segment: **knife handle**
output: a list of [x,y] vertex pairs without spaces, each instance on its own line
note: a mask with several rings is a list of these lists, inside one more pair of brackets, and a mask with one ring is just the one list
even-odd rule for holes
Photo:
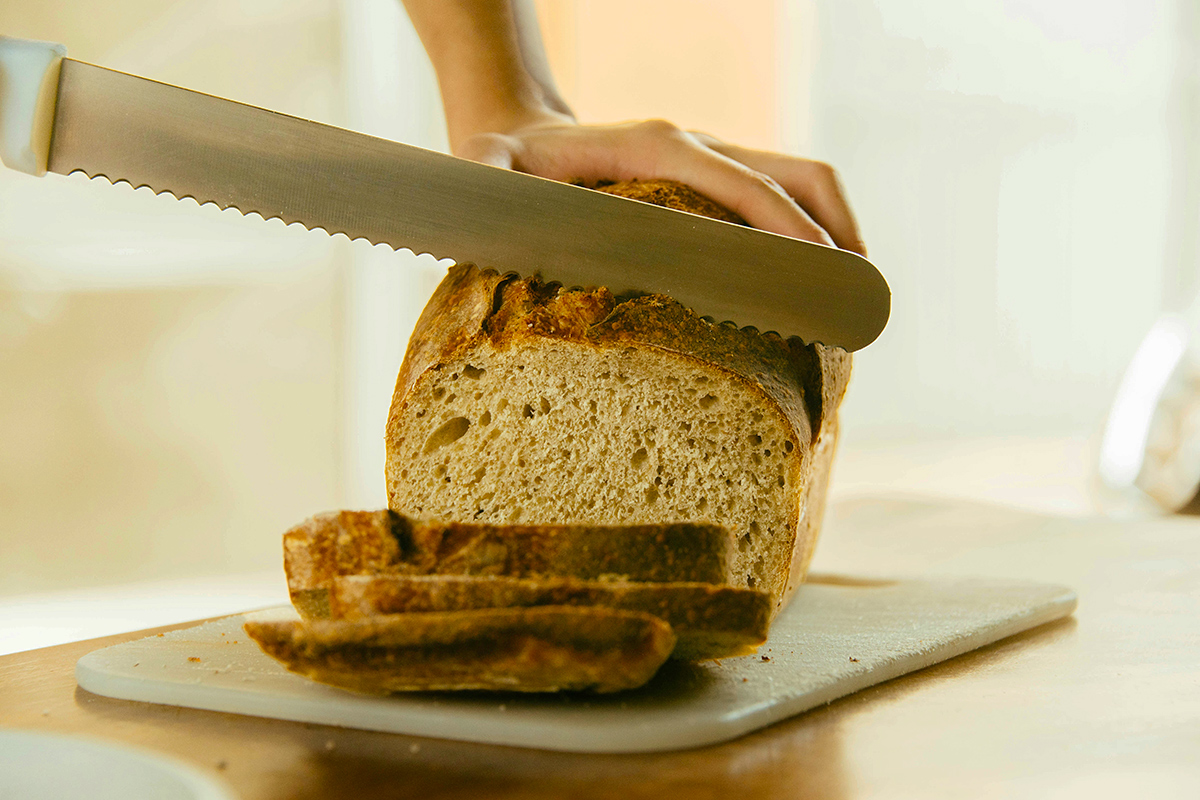
[[67,48],[59,44],[0,36],[0,161],[10,168],[41,177],[47,170],[61,62]]

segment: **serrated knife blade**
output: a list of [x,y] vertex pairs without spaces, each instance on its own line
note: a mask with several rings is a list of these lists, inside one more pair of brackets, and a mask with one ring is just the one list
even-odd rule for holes
[[486,165],[302,119],[69,59],[62,59],[47,169],[60,174],[79,172],[196,200],[368,241],[544,279],[568,286],[606,286],[617,294],[632,291],[666,294],[710,318],[855,350],[879,336],[890,314],[890,290],[875,266],[855,254]]

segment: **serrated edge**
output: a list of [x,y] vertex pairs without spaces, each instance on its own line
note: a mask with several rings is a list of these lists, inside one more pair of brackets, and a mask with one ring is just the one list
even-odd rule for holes
[[113,186],[124,184],[136,191],[147,188],[156,197],[166,195],[177,201],[192,200],[198,207],[213,206],[222,212],[232,209],[243,217],[258,216],[262,221],[279,220],[287,227],[298,225],[310,232],[321,232],[331,237],[340,235],[349,241],[365,241],[373,247],[384,245],[396,252],[405,251],[418,257],[428,255],[438,261],[449,260],[457,262],[452,256],[438,256],[430,251],[419,251],[403,245],[398,246],[382,239],[375,241],[366,236],[351,237],[347,232],[338,230],[331,231],[320,225],[310,224],[299,218],[290,221],[280,214],[267,215],[256,209],[246,210],[233,203],[223,205],[216,200],[202,200],[191,194],[179,194],[173,189],[158,189],[147,183],[134,184],[132,180],[121,178],[114,179],[103,173],[92,174],[82,168],[76,168],[67,175],[82,174],[90,180],[103,179]]

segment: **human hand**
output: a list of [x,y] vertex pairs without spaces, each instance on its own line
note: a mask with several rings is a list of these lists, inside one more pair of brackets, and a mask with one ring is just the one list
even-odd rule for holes
[[455,154],[472,160],[557,180],[593,185],[600,181],[667,179],[685,183],[743,217],[753,227],[866,255],[866,248],[836,172],[826,163],[731,145],[706,134],[685,131],[668,122],[658,120],[610,125],[581,125],[565,114],[546,112],[502,132],[490,131],[466,136],[456,143]]
[[459,156],[552,179],[595,185],[599,181],[668,179],[684,183],[736,213],[756,228],[866,254],[857,225],[835,171],[825,163],[727,144],[705,134],[688,132],[661,120],[611,125],[580,125],[553,83],[531,0],[403,0],[438,75],[452,151]]

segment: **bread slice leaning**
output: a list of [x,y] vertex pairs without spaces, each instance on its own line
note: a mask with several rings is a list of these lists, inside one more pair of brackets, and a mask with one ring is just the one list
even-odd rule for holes
[[[419,320],[398,377],[386,432],[388,498],[391,509],[412,517],[497,524],[642,525],[700,522],[728,527],[737,539],[721,583],[769,591],[780,609],[804,577],[815,546],[837,434],[837,410],[849,376],[850,356],[844,351],[706,320],[668,297],[653,295],[618,297],[603,288],[573,289],[459,265],[442,282]],[[644,182],[608,187],[608,191],[635,195],[686,210],[712,211],[712,203],[679,184]]]
[[451,611],[486,608],[552,606],[598,607],[650,613],[668,623],[678,638],[671,657],[690,660],[721,658],[753,654],[766,639],[771,619],[771,596],[761,591],[700,583],[646,583],[622,580],[599,581],[557,577],[523,578],[449,575],[423,576],[361,576],[335,577],[330,590],[330,613],[334,619],[362,620],[384,614]]
[[387,510],[373,511],[341,511],[316,515],[283,534],[284,562],[292,603],[305,619],[329,618],[329,589],[334,577],[352,575],[490,575],[520,577],[551,575],[593,580],[622,578],[635,581],[721,583],[727,573],[732,541],[728,532],[717,525],[674,524],[613,527],[587,525],[565,526],[507,526],[415,520]]
[[268,655],[284,663],[289,670],[324,683],[362,692],[377,694],[402,691],[467,689],[532,692],[575,690],[613,692],[646,684],[669,655],[676,641],[669,625],[649,614],[602,608],[540,607],[388,615],[355,621],[248,621],[243,627]]

